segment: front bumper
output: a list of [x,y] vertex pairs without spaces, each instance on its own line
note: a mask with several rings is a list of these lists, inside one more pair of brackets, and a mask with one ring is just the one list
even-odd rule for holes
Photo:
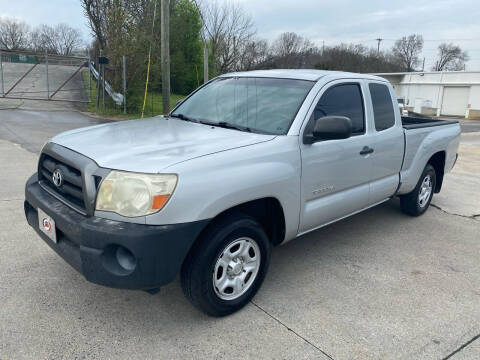
[[[123,222],[94,217],[87,217],[80,214],[58,200],[41,188],[35,173],[27,182],[25,190],[25,214],[29,224],[50,247],[75,269],[84,275],[88,281],[110,287],[130,289],[148,289],[167,284],[175,279],[188,252],[201,231],[207,224],[208,220],[172,225],[148,225]],[[39,228],[38,219],[38,207],[56,221],[57,243],[52,242]]]

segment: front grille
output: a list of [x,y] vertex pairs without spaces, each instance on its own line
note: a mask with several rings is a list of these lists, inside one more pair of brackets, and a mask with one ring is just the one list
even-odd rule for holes
[[[44,186],[49,190],[59,196],[68,203],[79,210],[85,211],[84,189],[81,171],[77,169],[46,154],[42,154],[39,163],[39,179]],[[62,178],[60,185],[54,183],[53,174],[58,169]]]

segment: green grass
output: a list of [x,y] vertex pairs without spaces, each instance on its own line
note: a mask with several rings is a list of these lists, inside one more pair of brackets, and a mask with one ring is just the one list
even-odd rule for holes
[[[97,87],[97,83],[92,75],[91,86],[92,86],[91,93],[91,100],[87,105],[87,109],[88,111],[102,116],[115,117],[126,119],[135,119],[141,117],[141,111],[129,111],[127,106],[127,114],[123,114],[123,105],[116,105],[111,98],[106,93],[105,102],[105,108],[102,107],[102,94],[100,94],[100,101],[98,110],[96,107]],[[145,106],[144,117],[150,117],[163,114],[162,94],[158,92],[148,92]],[[185,98],[185,95],[171,94],[170,99],[170,109],[172,109],[178,100]],[[89,74],[88,71],[83,71],[82,74],[85,85],[86,86],[87,98],[90,96],[88,88],[88,78]],[[143,104],[143,92],[141,98],[141,103],[138,104],[138,108],[141,109]]]

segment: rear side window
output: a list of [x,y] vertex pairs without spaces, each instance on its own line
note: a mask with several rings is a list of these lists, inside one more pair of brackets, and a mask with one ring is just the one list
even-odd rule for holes
[[375,127],[377,131],[381,131],[387,129],[391,127],[395,124],[395,118],[393,105],[391,96],[388,87],[385,85],[374,83],[370,83],[369,88],[371,96],[373,108],[374,116]]
[[324,116],[345,116],[351,119],[352,125],[352,134],[359,134],[364,133],[365,129],[364,112],[363,101],[360,86],[359,84],[342,84],[331,87],[323,94],[314,111],[314,119],[315,121]]

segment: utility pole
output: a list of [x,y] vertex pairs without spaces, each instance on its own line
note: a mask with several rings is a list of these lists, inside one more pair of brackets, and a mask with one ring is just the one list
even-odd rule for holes
[[[143,119],[144,115],[147,98],[148,90],[149,78],[151,62],[151,55],[152,47],[154,32],[154,27],[155,23],[156,13],[157,0],[154,1],[154,6],[152,24],[152,28],[148,56],[147,69],[147,73],[145,85],[143,104],[141,114],[141,119]],[[162,25],[161,23],[162,28],[161,46],[161,50],[162,62],[163,60],[163,51],[164,47],[163,34],[164,36],[163,27],[163,16],[162,18]],[[162,65],[162,83],[163,81],[163,63]],[[162,12],[163,10],[163,0],[162,2]],[[167,4],[167,14],[168,12],[168,6]],[[168,31],[168,24],[167,29]],[[163,83],[162,86],[163,89]]]
[[197,8],[198,13],[199,12],[202,23],[202,27],[204,27],[206,31],[202,31],[202,38],[204,46],[203,52],[204,60],[203,58],[204,68],[204,83],[208,82],[209,80],[209,68],[208,63],[209,61],[208,56],[207,37],[205,33],[205,32],[209,32],[207,25],[204,20],[202,12],[196,0],[192,0]]
[[425,64],[425,57],[423,58],[422,67],[422,72],[424,72]]
[[322,44],[322,57],[324,54],[325,46],[325,42],[323,39]]
[[5,95],[4,90],[4,86],[3,69],[3,64],[2,55],[3,57],[1,50],[0,51],[0,84],[2,95],[3,98]]
[[384,40],[381,38],[376,38],[378,39],[374,39],[378,42],[377,47],[377,55],[379,55],[380,47],[381,40],[382,41]]
[[124,54],[122,57],[122,79],[123,97],[123,111],[125,115],[127,111],[126,110],[126,57]]
[[203,48],[204,62],[204,83],[207,83],[209,80],[208,55],[208,49],[206,40],[204,38],[204,50]]
[[91,78],[91,64],[90,49],[88,49],[88,79],[89,97],[89,101],[92,101],[92,95]]
[[164,114],[169,113],[170,107],[170,71],[169,28],[169,16],[170,0],[161,0],[161,57],[162,65],[161,63],[162,73],[162,96],[163,110]]

